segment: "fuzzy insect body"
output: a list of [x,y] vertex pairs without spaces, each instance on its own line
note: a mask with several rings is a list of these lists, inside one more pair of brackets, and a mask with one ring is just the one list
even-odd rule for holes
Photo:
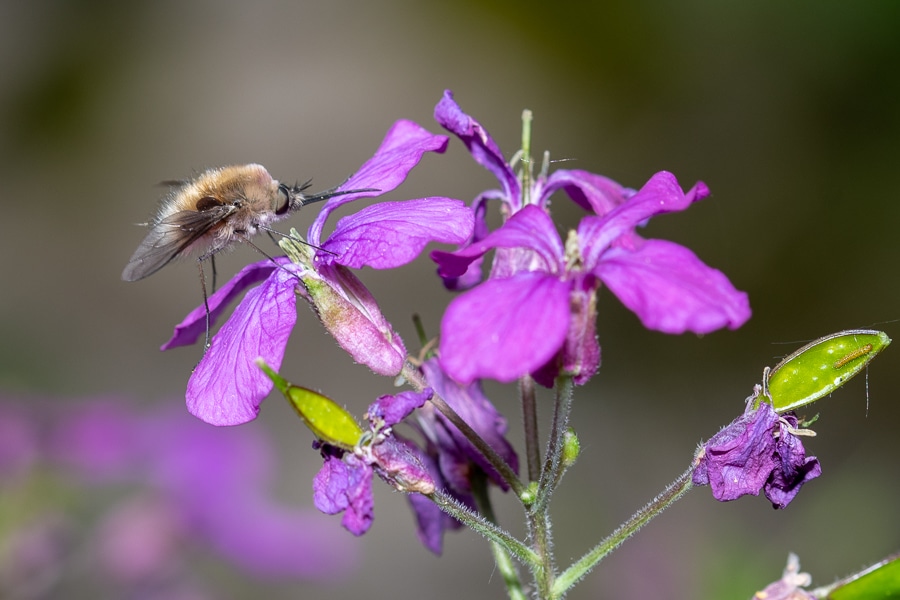
[[152,275],[177,257],[198,251],[201,262],[239,241],[248,241],[261,230],[271,231],[271,225],[308,204],[340,195],[377,190],[353,190],[335,191],[337,188],[309,196],[302,193],[309,187],[309,181],[301,185],[288,186],[274,179],[262,165],[249,164],[210,169],[188,181],[168,182],[174,188],[161,203],[156,215],[148,225],[150,229],[124,269],[122,279],[126,281],[136,281]]

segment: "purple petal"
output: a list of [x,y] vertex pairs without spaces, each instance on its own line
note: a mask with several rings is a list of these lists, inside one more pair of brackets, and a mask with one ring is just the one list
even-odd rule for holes
[[[515,450],[505,437],[507,422],[484,394],[480,382],[474,382],[466,386],[460,385],[445,375],[437,359],[430,359],[422,364],[422,370],[427,380],[454,411],[517,472],[518,468],[518,460]],[[507,486],[490,464],[463,434],[442,415],[437,412],[437,417],[444,425],[452,438],[454,445],[462,451],[467,459],[475,463],[506,491]],[[462,488],[468,490],[468,485]]]
[[[483,278],[482,268],[483,256],[471,262],[463,275],[450,277],[442,277],[444,286],[450,291],[464,291],[480,283]],[[491,232],[486,220],[488,195],[481,194],[472,202],[472,208],[474,215],[474,226],[471,239],[467,241],[466,246],[484,239]]]
[[705,334],[726,326],[734,330],[747,321],[751,314],[747,294],[736,290],[723,273],[706,265],[689,249],[671,242],[659,240],[646,240],[640,248],[634,252],[614,247],[604,254],[595,272],[618,298],[631,310],[636,313],[646,328],[673,334],[689,331],[700,334]]
[[328,457],[313,482],[314,494],[314,503],[318,509],[327,514],[336,514],[343,511],[342,525],[349,531],[357,536],[364,534],[370,527],[373,521],[372,469],[353,455],[346,455],[346,462],[332,456]]
[[564,248],[552,220],[542,208],[534,205],[529,205],[513,215],[505,224],[480,241],[453,253],[438,251],[431,252],[431,257],[439,266],[439,275],[443,277],[457,277],[463,275],[472,262],[493,248],[520,248],[532,250],[541,258],[543,265],[538,270],[554,273],[558,272],[564,256]]
[[[275,268],[279,268],[269,259],[248,265],[239,272],[224,286],[208,297],[210,327],[212,327],[219,315],[235,297],[247,288],[267,278]],[[183,321],[176,326],[172,337],[160,348],[163,351],[176,347],[194,344],[200,335],[205,334],[206,328],[206,307],[202,304],[187,315]],[[288,264],[286,257],[279,257],[274,260],[280,264]]]
[[367,411],[367,418],[371,420],[381,420],[385,426],[392,426],[399,423],[433,396],[433,392],[429,387],[422,392],[409,391],[400,393],[396,395],[383,395],[370,405]]
[[560,189],[564,190],[576,203],[587,211],[592,212],[598,216],[604,216],[618,206],[624,203],[636,192],[624,187],[612,180],[596,174],[579,170],[557,170],[550,175],[541,194],[543,198],[548,198],[555,192]]
[[772,473],[764,488],[765,495],[772,502],[773,508],[783,509],[795,498],[803,484],[821,475],[821,467],[816,457],[804,457],[800,464],[795,465],[796,469],[795,473],[790,477],[782,470],[776,468]]
[[373,188],[380,191],[338,196],[327,201],[308,231],[308,238],[311,244],[321,247],[321,235],[324,224],[328,217],[336,208],[362,197],[376,196],[389,192],[400,185],[426,152],[444,153],[449,141],[446,136],[432,134],[414,122],[399,119],[390,129],[373,157],[361,166],[359,170],[339,187],[344,190]]
[[614,240],[633,229],[651,217],[659,214],[684,210],[694,202],[708,196],[708,189],[701,181],[685,195],[673,174],[663,171],[656,174],[633,196],[625,203],[603,217],[589,217],[582,219],[578,229],[578,235],[581,242],[584,261],[588,269],[592,269],[599,261],[601,256]]
[[[346,492],[349,502],[341,522],[343,527],[356,536],[362,535],[370,528],[374,518],[374,499],[372,489],[373,469],[364,467],[361,463],[358,468],[351,469],[350,485]],[[354,456],[348,456],[348,460],[354,460]]]
[[797,427],[797,417],[791,413],[787,413],[779,422],[779,433],[775,446],[775,452],[779,461],[766,484],[764,489],[766,497],[773,503],[773,507],[777,509],[783,509],[794,499],[803,484],[821,475],[821,467],[818,460],[814,457],[807,457],[802,443],[799,437],[792,433],[785,421],[792,427]]
[[317,509],[328,515],[338,514],[349,506],[349,499],[345,492],[350,487],[351,473],[351,468],[340,459],[333,456],[328,456],[313,481],[314,503]]
[[488,378],[509,382],[529,373],[549,360],[564,342],[569,322],[569,297],[570,284],[540,272],[526,272],[507,279],[492,279],[456,298],[449,306],[443,318],[441,328],[441,364],[447,374],[459,382],[467,384],[477,379]]
[[775,466],[774,450],[775,442],[773,431],[778,422],[778,416],[768,403],[763,402],[757,410],[750,410],[724,428],[704,445],[704,454],[693,475],[693,484],[698,485],[710,485],[714,497],[720,501],[730,501],[747,494],[758,495]]
[[421,543],[435,555],[440,556],[442,552],[443,535],[445,528],[445,522],[447,515],[430,499],[420,494],[409,494],[407,498],[416,520],[417,535]]
[[377,269],[394,268],[408,263],[415,259],[426,245],[432,241],[454,244],[463,244],[471,236],[474,225],[474,214],[461,200],[437,197],[400,202],[382,202],[363,209],[338,221],[333,233],[321,247],[325,252],[318,253],[318,260],[333,261],[348,267],[357,268],[368,266]]
[[488,133],[478,122],[462,111],[453,98],[453,94],[450,90],[446,90],[442,98],[435,107],[434,118],[444,128],[458,136],[468,149],[475,160],[494,174],[503,187],[506,200],[511,203],[519,201],[520,195],[520,186],[516,176],[503,156],[499,148]]
[[287,342],[296,320],[295,291],[299,280],[289,271],[291,264],[271,274],[263,284],[249,291],[235,310],[234,314],[212,339],[211,345],[189,379],[186,398],[188,409],[195,416],[214,425],[237,425],[254,419],[258,413],[260,404],[273,388],[272,381],[255,365],[255,358],[262,357],[275,371],[280,367]]

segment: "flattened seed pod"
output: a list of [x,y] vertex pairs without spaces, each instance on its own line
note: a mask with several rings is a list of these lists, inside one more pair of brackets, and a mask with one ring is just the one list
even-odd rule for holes
[[884,332],[860,329],[842,331],[820,338],[801,348],[785,358],[775,368],[764,371],[763,393],[769,397],[775,410],[781,413],[809,404],[833,392],[858,373],[892,341]]

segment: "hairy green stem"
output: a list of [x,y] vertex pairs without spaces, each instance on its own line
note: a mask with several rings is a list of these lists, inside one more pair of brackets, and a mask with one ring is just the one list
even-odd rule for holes
[[445,512],[449,514],[470,528],[503,547],[505,551],[516,557],[525,564],[532,566],[539,564],[540,559],[536,553],[526,545],[507,532],[470,509],[452,497],[438,490],[428,496],[433,501]]
[[[526,600],[527,597],[523,590],[521,580],[516,566],[509,553],[500,543],[490,540],[490,547],[497,567],[503,578],[510,600]],[[472,477],[472,491],[476,506],[486,520],[496,525],[497,521],[488,492],[487,478],[483,472],[476,471],[477,475]]]
[[[450,421],[475,447],[491,465],[520,499],[525,487],[517,475],[506,461],[445,402],[436,391],[430,401],[434,407]],[[422,375],[412,364],[407,361],[401,374],[416,390],[421,391],[428,386]]]
[[615,531],[567,569],[556,580],[550,594],[545,598],[562,598],[570,588],[594,568],[604,558],[627,539],[653,518],[657,516],[666,508],[679,499],[692,488],[692,474],[694,470],[694,464],[681,475],[660,494],[619,527]]
[[537,496],[533,509],[534,513],[546,511],[550,497],[554,489],[553,485],[559,478],[561,444],[568,426],[568,421],[573,399],[574,383],[572,377],[558,377],[556,383],[556,393],[553,420],[548,440],[545,460],[538,487]]

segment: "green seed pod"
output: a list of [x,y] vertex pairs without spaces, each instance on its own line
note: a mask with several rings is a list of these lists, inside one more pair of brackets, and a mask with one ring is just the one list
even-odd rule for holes
[[351,452],[363,437],[363,431],[350,413],[330,399],[312,390],[291,384],[280,376],[259,358],[256,363],[268,376],[287,399],[304,422],[317,438],[331,445]]
[[769,397],[775,410],[781,413],[809,404],[833,392],[862,370],[879,353],[892,342],[885,333],[874,330],[848,330],[829,335],[807,344],[784,359],[773,369],[764,371],[763,394]]

